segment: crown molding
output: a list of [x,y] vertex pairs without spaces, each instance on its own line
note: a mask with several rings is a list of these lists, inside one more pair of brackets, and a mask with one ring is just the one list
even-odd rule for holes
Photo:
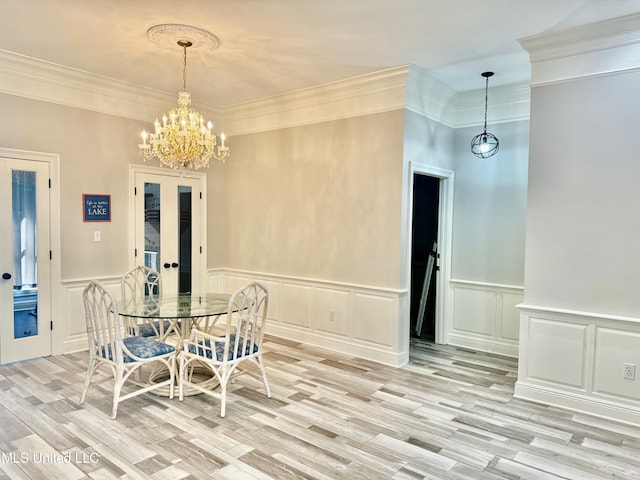
[[640,13],[637,13],[585,25],[523,38],[518,41],[529,54],[532,65],[532,87],[561,82],[579,78],[640,69]]
[[458,92],[431,76],[423,69],[412,64],[408,74],[406,88],[406,108],[411,111],[454,128],[456,127],[456,100]]
[[[404,109],[412,111],[454,128],[461,126],[481,124],[483,119],[484,97],[473,92],[459,93],[432,77],[425,71],[415,65],[405,65],[232,106],[222,109],[209,105],[194,102],[194,107],[218,124],[224,123],[224,129],[228,136],[252,133]],[[28,98],[138,120],[149,123],[176,102],[176,94],[156,90],[33,58],[0,49],[0,93]],[[503,94],[504,100],[500,101],[501,90],[508,91],[509,87],[491,90],[491,118],[492,123],[528,117],[528,99],[522,94]],[[515,105],[510,108],[508,101],[516,101]]]
[[[513,84],[489,88],[488,97],[487,122],[493,124],[525,120],[529,119],[531,90],[527,82]],[[458,94],[455,109],[456,115],[455,126],[459,128],[483,125],[484,121],[484,110],[485,88]]]
[[405,108],[405,88],[409,66],[405,65],[358,76],[286,93],[228,107],[224,111],[225,130],[231,135],[237,135],[285,128],[401,109]]
[[[0,49],[0,93],[23,97],[97,112],[150,122],[161,113],[177,103],[177,95],[131,84],[110,78],[52,63]],[[201,104],[193,105],[206,113],[211,117],[221,118],[221,109]]]

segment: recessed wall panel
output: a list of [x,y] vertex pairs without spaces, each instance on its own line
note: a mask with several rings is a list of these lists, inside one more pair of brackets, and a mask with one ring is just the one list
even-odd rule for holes
[[392,298],[363,294],[354,294],[354,338],[387,346],[393,346],[395,343],[394,329],[396,324],[396,317],[394,309],[396,301]]
[[327,332],[344,336],[348,336],[349,332],[349,321],[350,317],[349,306],[349,292],[332,289],[316,288],[316,319],[315,323],[316,329]]
[[528,336],[529,340],[527,365],[529,377],[579,388],[585,388],[584,366],[586,361],[586,347],[587,325],[568,323],[531,317],[529,321],[529,329]]
[[495,292],[491,292],[471,289],[456,289],[454,292],[454,314],[453,329],[484,335],[493,336],[495,332],[496,304],[496,296]]
[[281,321],[286,324],[302,327],[311,328],[311,309],[313,288],[305,285],[295,285],[282,282],[280,294],[281,304],[280,309]]
[[[640,400],[640,333],[606,328],[597,328],[596,337],[594,383],[594,392],[626,397]],[[636,371],[635,380],[623,379],[624,364],[636,365]]]

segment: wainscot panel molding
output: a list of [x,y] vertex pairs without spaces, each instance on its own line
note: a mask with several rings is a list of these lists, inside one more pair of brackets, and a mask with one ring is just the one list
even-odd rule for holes
[[407,291],[305,278],[276,275],[231,269],[209,270],[209,285],[220,291],[230,293],[252,279],[263,283],[269,292],[269,302],[267,332],[272,335],[394,366],[400,366],[408,363],[408,351],[400,350],[406,342],[400,342],[398,336],[400,307]]
[[640,69],[640,12],[595,23],[524,38],[519,40],[524,49],[528,51],[532,65],[531,87],[556,83],[586,77]]
[[64,281],[62,283],[62,288],[64,292],[63,303],[62,322],[57,322],[54,328],[64,328],[64,333],[60,336],[63,340],[62,353],[71,353],[88,349],[86,329],[85,313],[82,295],[84,289],[91,280],[96,280],[103,284],[108,291],[113,294],[118,301],[121,297],[121,291],[120,276],[117,277],[105,277],[86,279],[79,279]]
[[640,365],[640,318],[624,317],[522,304],[518,306],[520,313],[520,349],[518,378],[515,388],[516,397],[589,413],[633,424],[640,425],[640,375],[634,381],[623,378],[624,364]]
[[524,287],[460,280],[451,280],[449,284],[453,294],[453,310],[451,322],[446,335],[448,344],[514,357],[518,357],[519,325],[520,314],[516,306],[523,301]]

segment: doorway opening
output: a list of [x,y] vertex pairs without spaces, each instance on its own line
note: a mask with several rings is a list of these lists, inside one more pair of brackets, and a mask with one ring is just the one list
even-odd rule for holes
[[439,251],[438,240],[440,200],[440,178],[414,173],[413,178],[411,249],[411,277],[410,332],[412,338],[435,342],[436,338],[437,294],[437,279],[439,267]]

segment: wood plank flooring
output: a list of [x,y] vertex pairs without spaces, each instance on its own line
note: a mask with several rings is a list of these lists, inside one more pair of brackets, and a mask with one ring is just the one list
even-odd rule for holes
[[511,398],[517,370],[517,360],[450,347],[413,343],[410,365],[397,369],[270,337],[265,343],[265,359],[273,398],[266,399],[260,379],[242,374],[229,389],[226,418],[220,418],[218,400],[200,395],[188,397],[182,402],[148,394],[121,403],[116,421],[110,420],[112,379],[107,369],[100,371],[83,406],[78,405],[88,356],[85,352],[44,358],[0,367],[0,479],[234,479],[468,479],[472,480],[497,479],[640,479],[640,428]]

